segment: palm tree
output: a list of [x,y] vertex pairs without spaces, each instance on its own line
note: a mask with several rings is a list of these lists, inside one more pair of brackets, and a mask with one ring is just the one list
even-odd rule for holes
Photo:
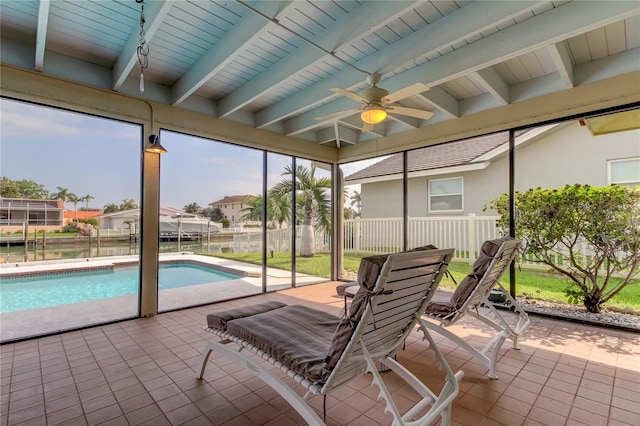
[[62,187],[58,186],[57,188],[57,192],[50,196],[54,199],[61,199],[63,202],[68,200],[68,195],[71,194],[67,188]]
[[94,200],[95,199],[92,195],[88,194],[83,197],[80,199],[86,203],[86,208],[87,212],[89,210],[89,206],[88,205],[90,200]]
[[241,209],[242,215],[240,216],[240,220],[245,221],[262,221],[263,205],[263,199],[262,195],[255,195],[257,196],[252,196],[246,199],[243,203],[248,206]]
[[120,210],[127,210],[134,209],[138,207],[134,200],[132,199],[123,199],[122,202],[119,207]]
[[[270,191],[267,198],[267,220],[273,223],[277,223],[279,228],[281,228],[283,223],[289,221],[291,217],[290,195],[279,196]],[[263,199],[262,195],[257,195],[249,198],[244,202],[248,206],[240,210],[243,214],[240,220],[249,221],[263,221]]]
[[117,204],[113,203],[109,203],[105,205],[104,204],[103,211],[105,213],[111,213],[119,211],[119,208]]
[[194,203],[190,203],[184,207],[184,211],[187,213],[193,214],[197,214],[201,209],[197,202],[192,202]]
[[77,207],[77,206],[82,200],[82,199],[74,194],[70,194],[67,194],[67,200],[74,204],[75,216],[75,221],[78,222]]
[[270,220],[278,223],[278,228],[282,228],[282,224],[291,220],[291,198],[290,194],[280,195],[276,194],[271,190],[268,195],[267,203],[267,212]]
[[361,195],[358,191],[354,190],[354,194],[350,197],[351,203],[350,201],[350,206],[353,207],[355,206],[355,209],[359,216],[359,214],[361,210]]
[[[296,184],[295,182],[296,200],[302,203],[303,223],[303,227],[301,235],[300,254],[301,257],[310,257],[314,256],[314,249],[315,243],[314,238],[314,228],[323,229],[329,231],[331,230],[330,212],[331,206],[328,191],[331,187],[331,180],[328,178],[316,178],[315,174],[316,168],[313,164],[310,169],[298,164],[295,171]],[[276,197],[281,197],[292,194],[293,191],[291,179],[284,179],[273,187],[270,192]],[[282,175],[285,176],[290,176],[295,173],[288,165]]]

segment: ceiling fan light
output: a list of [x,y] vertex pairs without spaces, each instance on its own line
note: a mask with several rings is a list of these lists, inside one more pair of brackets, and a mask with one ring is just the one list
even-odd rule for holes
[[365,122],[371,124],[377,124],[383,121],[387,117],[387,113],[384,109],[376,108],[372,108],[366,110],[361,113],[361,119]]

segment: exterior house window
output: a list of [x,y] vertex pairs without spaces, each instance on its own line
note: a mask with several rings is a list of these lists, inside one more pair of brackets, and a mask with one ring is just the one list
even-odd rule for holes
[[463,181],[462,176],[458,178],[428,180],[428,212],[459,212],[463,211]]
[[624,159],[614,160],[608,160],[608,180],[610,184],[614,184],[625,185],[633,187],[640,187],[640,157]]

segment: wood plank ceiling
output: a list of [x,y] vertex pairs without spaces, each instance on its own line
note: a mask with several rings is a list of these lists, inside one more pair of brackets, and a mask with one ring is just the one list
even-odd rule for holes
[[[18,67],[199,112],[316,143],[342,147],[422,127],[640,70],[640,3],[636,1],[340,1],[263,1],[147,0],[141,4],[133,0],[4,0],[0,1],[1,62]],[[434,116],[428,120],[390,113],[386,120],[364,133],[356,100],[332,92],[330,88],[342,88],[356,92],[368,88],[367,75],[380,73],[380,86],[392,93],[415,83],[425,83],[430,89],[401,100],[395,105],[431,111]],[[144,94],[139,91],[140,66],[136,52],[141,37],[140,14],[144,4],[144,36],[149,48]],[[321,121],[315,118],[345,110],[349,111]]]

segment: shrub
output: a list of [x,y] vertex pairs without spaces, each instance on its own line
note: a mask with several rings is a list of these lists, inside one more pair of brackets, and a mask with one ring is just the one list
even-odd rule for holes
[[67,225],[63,226],[62,231],[64,233],[78,233],[80,232],[80,228],[78,224],[74,222],[69,222]]
[[[602,304],[611,299],[640,274],[640,190],[614,185],[599,188],[577,184],[557,189],[532,189],[515,195],[515,213],[516,237],[523,241],[522,250],[533,257],[534,261],[545,264],[567,277],[569,284],[566,294],[570,301],[582,300],[588,312],[599,313]],[[502,194],[499,198],[492,200],[488,206],[502,215],[498,225],[505,233],[509,228],[509,194]],[[568,262],[557,262],[558,258],[568,260]]]

